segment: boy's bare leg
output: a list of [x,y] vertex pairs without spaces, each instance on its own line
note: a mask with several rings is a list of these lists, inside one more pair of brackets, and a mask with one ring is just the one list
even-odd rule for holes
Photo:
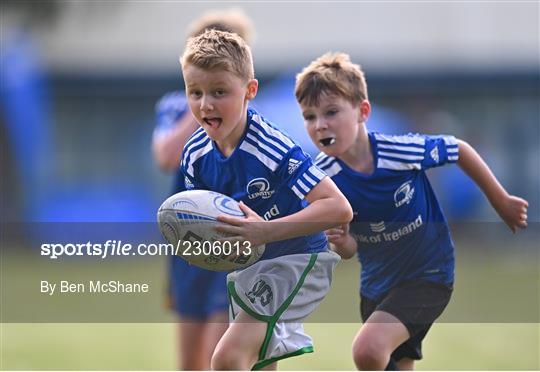
[[210,317],[207,321],[206,326],[204,330],[205,338],[205,358],[207,362],[207,366],[204,370],[208,370],[211,368],[210,363],[212,356],[217,345],[219,341],[223,336],[227,329],[229,325],[228,314],[227,312],[218,312]]
[[407,329],[395,316],[383,311],[375,311],[361,328],[357,334],[353,343],[353,358],[357,368],[360,370],[384,370],[388,364],[392,352],[410,337]]
[[276,371],[277,369],[277,364],[279,363],[275,362],[262,368],[259,370],[272,371]]
[[250,370],[257,360],[260,349],[264,341],[267,329],[267,323],[255,319],[243,311],[240,311],[234,322],[231,324],[219,342],[212,357],[211,366],[212,370]]
[[396,363],[400,371],[410,371],[414,370],[414,359],[407,358],[403,358],[396,362]]

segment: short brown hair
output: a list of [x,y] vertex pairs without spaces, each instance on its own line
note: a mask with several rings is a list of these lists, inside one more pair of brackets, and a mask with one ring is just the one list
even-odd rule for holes
[[364,74],[360,66],[351,62],[349,55],[342,53],[327,53],[312,62],[299,73],[296,77],[295,94],[298,102],[310,106],[318,105],[322,94],[333,94],[342,97],[355,105],[363,100],[368,100],[367,85]]
[[250,45],[253,37],[253,25],[249,17],[240,8],[229,8],[231,9],[217,10],[211,10],[204,13],[193,22],[192,22],[188,28],[189,37],[198,36],[208,29],[212,29],[236,33],[246,41]]
[[254,72],[252,56],[250,48],[241,37],[234,33],[211,29],[198,36],[189,38],[184,52],[179,61],[184,69],[187,63],[205,70],[224,70],[235,74],[241,79],[245,81],[254,78]]

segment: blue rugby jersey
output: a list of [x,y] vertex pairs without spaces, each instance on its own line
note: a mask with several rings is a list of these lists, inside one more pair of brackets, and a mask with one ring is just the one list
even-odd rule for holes
[[[191,137],[184,148],[181,165],[181,171],[184,178],[183,184],[179,184],[179,191],[191,189],[203,189],[215,191],[229,196],[238,201],[242,201],[267,221],[295,213],[307,206],[306,196],[326,175],[313,164],[312,159],[291,139],[275,127],[250,107],[248,111],[246,129],[235,150],[229,157],[224,157],[203,129],[199,128]],[[265,252],[261,259],[268,259],[290,254],[319,252],[327,250],[327,241],[324,232],[296,238],[267,244]]]
[[375,167],[372,174],[363,174],[350,168],[338,158],[330,157],[322,153],[317,158],[316,163],[326,174],[330,176],[347,198],[353,208],[354,216],[351,226],[351,234],[358,243],[358,257],[361,263],[361,294],[375,300],[397,284],[405,280],[420,278],[446,284],[452,283],[454,278],[454,250],[448,226],[433,190],[425,173],[426,169],[449,163],[455,163],[458,159],[458,146],[455,138],[451,136],[432,136],[413,134],[398,136],[393,136],[376,133],[369,133]]

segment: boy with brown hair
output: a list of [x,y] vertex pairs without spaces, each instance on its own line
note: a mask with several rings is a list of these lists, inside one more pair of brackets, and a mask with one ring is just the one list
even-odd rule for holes
[[230,241],[247,242],[253,246],[266,245],[264,254],[259,261],[247,268],[229,274],[227,278],[232,323],[218,344],[212,358],[212,369],[222,370],[227,369],[237,370],[273,368],[277,360],[313,351],[311,339],[303,331],[302,321],[316,308],[329,290],[333,269],[340,257],[329,249],[323,230],[349,222],[353,216],[350,206],[335,184],[318,169],[296,143],[248,106],[257,93],[258,83],[254,76],[253,63],[250,49],[242,39],[235,34],[213,30],[188,40],[181,62],[189,106],[193,115],[201,126],[187,142],[182,156],[181,169],[184,179],[184,189],[208,189],[228,195],[239,201],[245,217],[222,216],[217,219],[223,223],[218,230],[231,236]]
[[526,227],[528,203],[522,199],[508,194],[479,155],[469,144],[452,136],[435,136],[415,134],[392,136],[367,131],[366,124],[371,110],[364,74],[358,65],[352,63],[348,55],[341,53],[328,53],[318,58],[297,75],[295,93],[301,108],[307,130],[312,140],[322,152],[317,158],[316,164],[331,177],[352,204],[354,213],[353,224],[326,231],[333,248],[344,258],[351,258],[356,252],[361,264],[361,317],[364,322],[353,343],[353,358],[357,368],[364,370],[408,370],[414,368],[414,361],[422,358],[421,343],[433,323],[440,315],[450,300],[454,279],[454,249],[447,223],[424,170],[450,163],[457,163],[478,185],[502,219],[513,232]]

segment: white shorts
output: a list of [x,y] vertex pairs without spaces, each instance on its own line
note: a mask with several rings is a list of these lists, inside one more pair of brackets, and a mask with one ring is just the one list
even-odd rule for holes
[[227,285],[230,302],[229,317],[232,322],[241,309],[254,318],[267,323],[267,331],[265,339],[260,349],[258,360],[252,369],[260,369],[278,360],[306,353],[313,352],[312,340],[304,331],[302,321],[316,309],[330,289],[333,271],[340,258],[336,253],[329,251],[310,254],[298,254],[283,256],[272,259],[260,261],[242,270],[230,273],[227,277]]

